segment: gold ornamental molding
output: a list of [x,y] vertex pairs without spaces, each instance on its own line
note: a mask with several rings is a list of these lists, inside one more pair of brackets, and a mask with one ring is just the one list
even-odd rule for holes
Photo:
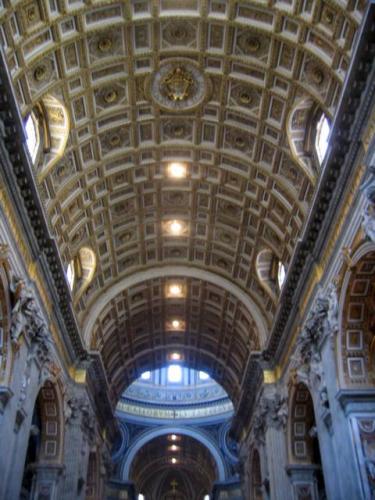
[[[44,309],[45,309],[48,315],[48,320],[51,318],[52,310],[52,304],[49,298],[49,296],[43,284],[43,280],[40,275],[40,272],[38,268],[38,262],[33,259],[21,233],[19,226],[16,221],[16,217],[9,199],[5,191],[0,189],[0,203],[5,215],[7,221],[9,225],[17,248],[26,266],[28,276],[35,284],[42,301]],[[66,362],[66,353],[58,333],[58,329],[53,322],[49,322],[49,328],[58,351],[62,357]]]
[[145,93],[154,101],[156,105],[165,110],[176,113],[193,110],[204,103],[211,95],[212,87],[210,79],[194,61],[182,58],[175,58],[164,61],[161,65],[159,71],[145,80]]

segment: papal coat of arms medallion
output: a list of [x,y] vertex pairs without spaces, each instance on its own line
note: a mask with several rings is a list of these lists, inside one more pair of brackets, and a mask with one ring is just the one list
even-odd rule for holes
[[146,90],[154,101],[161,107],[170,111],[178,112],[193,109],[202,103],[208,95],[211,88],[210,81],[193,61],[185,59],[172,59],[164,62],[159,69],[146,84],[148,88]]

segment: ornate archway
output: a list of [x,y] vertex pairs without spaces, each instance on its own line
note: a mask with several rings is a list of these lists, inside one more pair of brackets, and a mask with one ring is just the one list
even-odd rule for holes
[[26,457],[22,487],[21,498],[27,498],[27,492],[37,499],[40,494],[40,496],[53,500],[58,499],[58,488],[59,478],[63,468],[63,456],[64,430],[61,393],[57,384],[47,380],[39,391],[35,404],[31,426],[28,446]]

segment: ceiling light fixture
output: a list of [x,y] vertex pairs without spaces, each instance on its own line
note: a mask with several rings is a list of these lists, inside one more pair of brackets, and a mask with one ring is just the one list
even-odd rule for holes
[[182,297],[183,293],[183,288],[181,284],[177,283],[170,283],[167,289],[167,296],[177,298]]
[[179,329],[181,325],[181,322],[180,321],[175,319],[175,320],[172,321],[172,327],[175,329]]
[[185,178],[187,174],[187,169],[185,164],[178,162],[173,162],[169,164],[167,168],[168,176],[172,178],[179,179]]
[[168,224],[168,228],[170,233],[175,236],[178,236],[182,234],[183,230],[184,227],[182,222],[177,220],[173,220]]
[[173,458],[172,456],[171,461],[172,464],[176,464],[177,462],[177,460],[174,456]]
[[170,354],[170,360],[176,361],[180,361],[182,358],[181,354],[176,352]]
[[173,441],[177,441],[177,435],[173,434],[170,436],[171,441],[172,440]]

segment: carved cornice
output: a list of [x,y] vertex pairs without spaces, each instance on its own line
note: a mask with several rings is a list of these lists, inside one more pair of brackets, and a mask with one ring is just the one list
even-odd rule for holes
[[25,237],[36,260],[40,262],[49,291],[51,300],[59,306],[59,312],[55,311],[58,319],[62,320],[59,326],[66,333],[71,345],[70,353],[75,359],[83,356],[85,351],[71,306],[70,294],[56,243],[50,234],[36,186],[25,144],[22,140],[24,136],[22,121],[7,70],[4,55],[0,52],[0,96],[1,112],[0,117],[4,128],[2,136],[7,153],[7,157],[3,157],[0,166],[7,187],[24,230]]
[[[322,175],[314,199],[313,204],[303,237],[296,248],[281,295],[280,304],[263,358],[276,365],[287,343],[282,341],[287,335],[298,311],[299,300],[309,283],[308,277],[312,274],[315,263],[319,260],[325,246],[331,225],[340,203],[360,150],[361,135],[373,107],[375,92],[375,66],[373,56],[375,41],[374,21],[375,15],[375,5],[370,5],[367,14],[357,48],[351,66],[334,123],[331,138],[331,147],[327,153]],[[255,400],[261,381],[259,363],[253,362],[248,365],[241,399],[232,429],[234,434],[239,438],[239,429],[247,427],[252,414]]]
[[336,398],[342,407],[346,415],[348,415],[353,412],[359,413],[361,412],[372,411],[374,402],[375,394],[375,389],[364,389],[353,391],[353,389],[342,389],[336,393]]
[[[20,114],[7,68],[4,53],[0,49],[0,148],[1,153],[0,171],[21,225],[25,239],[35,260],[40,263],[40,268],[48,290],[49,299],[54,305],[53,311],[66,346],[73,362],[78,363],[87,358],[87,352],[82,341],[75,315],[72,308],[71,297],[66,280],[63,267],[57,246],[50,233],[36,185],[25,143],[22,140],[24,133]],[[107,388],[101,383],[105,377],[102,365],[97,363],[93,387],[100,385],[99,396],[100,401],[97,401],[97,411],[106,415],[107,422],[109,416],[113,418],[112,406],[109,400]]]

